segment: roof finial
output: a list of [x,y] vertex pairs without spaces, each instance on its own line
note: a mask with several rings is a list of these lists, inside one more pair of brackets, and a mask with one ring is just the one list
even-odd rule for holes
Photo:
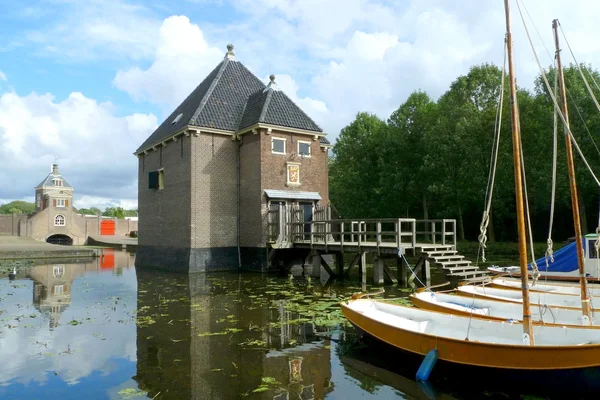
[[276,91],[280,90],[275,82],[275,78],[276,78],[274,74],[270,74],[269,77],[270,81],[263,91],[264,92],[265,92],[271,89]]
[[228,50],[226,54],[226,58],[230,59],[231,60],[235,60],[235,54],[233,50],[234,48],[233,44],[228,44],[227,46],[227,50]]

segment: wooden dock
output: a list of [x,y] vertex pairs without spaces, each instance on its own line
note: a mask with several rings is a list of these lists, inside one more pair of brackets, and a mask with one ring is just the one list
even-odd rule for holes
[[[281,249],[309,249],[314,275],[320,274],[320,267],[324,268],[331,276],[346,276],[350,269],[358,264],[360,276],[366,276],[366,254],[371,253],[373,258],[375,284],[383,284],[386,279],[392,282],[411,280],[419,277],[428,281],[430,277],[430,267],[435,266],[447,276],[460,280],[475,281],[485,280],[490,273],[475,266],[456,251],[456,221],[452,219],[436,219],[420,220],[409,218],[387,219],[363,219],[359,220],[341,219],[328,219],[305,221],[302,214],[290,210],[287,215],[280,216],[277,222],[270,225],[280,228],[273,231],[271,255]],[[396,277],[384,263],[383,259],[395,259],[397,264]],[[324,254],[332,254],[335,258],[335,269],[322,259]],[[344,254],[354,254],[353,259],[345,269],[343,264]],[[414,266],[408,265],[406,254],[419,258]]]

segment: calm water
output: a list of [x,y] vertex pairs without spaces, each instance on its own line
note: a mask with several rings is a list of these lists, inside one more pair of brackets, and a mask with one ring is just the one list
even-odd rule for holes
[[[134,254],[115,251],[114,256],[77,264],[27,265],[19,267],[16,277],[8,278],[6,267],[0,270],[0,399],[37,399],[41,398],[86,399],[369,399],[535,398],[508,395],[494,390],[472,389],[468,376],[460,382],[439,374],[430,385],[418,384],[413,379],[418,364],[408,356],[379,348],[361,338],[343,321],[337,302],[361,289],[353,282],[330,286],[303,276],[281,277],[256,274],[214,274],[189,276],[134,269]],[[385,296],[391,298],[404,297],[408,289],[387,288]]]

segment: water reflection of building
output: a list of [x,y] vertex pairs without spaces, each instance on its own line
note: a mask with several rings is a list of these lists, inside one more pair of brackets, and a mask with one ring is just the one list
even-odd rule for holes
[[48,318],[50,329],[54,329],[59,323],[61,315],[71,303],[71,291],[74,280],[79,276],[87,272],[111,269],[118,275],[123,268],[133,267],[134,261],[128,252],[106,249],[105,257],[90,259],[86,262],[54,264],[50,265],[37,265],[29,268],[27,276],[33,280],[33,303],[40,313]]
[[[232,275],[219,276],[202,274],[192,275],[173,275],[158,271],[138,270],[138,324],[137,344],[138,365],[136,379],[141,389],[148,392],[150,399],[160,393],[160,399],[226,399],[239,398],[245,394],[252,394],[251,398],[276,399],[320,399],[331,388],[330,351],[323,343],[303,343],[309,340],[316,340],[307,324],[290,325],[285,322],[299,317],[292,314],[282,314],[268,302],[263,304],[242,291],[231,290]],[[264,377],[271,377],[278,383],[269,385],[270,389],[260,394],[251,392],[260,386]],[[269,329],[269,321],[274,323]],[[262,279],[255,276],[251,279]]]

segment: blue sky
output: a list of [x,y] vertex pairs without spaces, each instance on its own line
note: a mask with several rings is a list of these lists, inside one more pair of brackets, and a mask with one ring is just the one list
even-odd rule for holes
[[[50,164],[57,160],[64,175],[75,187],[77,207],[121,205],[131,209],[137,205],[137,161],[131,153],[224,56],[226,43],[234,43],[237,58],[264,81],[274,72],[278,85],[324,129],[332,141],[359,111],[370,111],[386,119],[414,90],[426,90],[434,99],[441,95],[456,77],[467,72],[471,66],[485,62],[501,63],[504,28],[503,1],[453,0],[209,0],[166,1],[150,0],[54,0],[20,1],[0,0],[0,159],[4,160],[5,173],[0,175],[0,203],[14,199],[32,199],[33,188],[49,172]],[[559,18],[580,61],[598,65],[600,29],[595,19],[600,9],[595,0],[521,0],[531,14],[530,26],[544,67],[552,63],[543,46],[552,47],[550,24],[553,18]],[[513,0],[513,18],[517,71],[520,85],[529,87],[538,71]],[[536,36],[532,21],[543,37]]]

